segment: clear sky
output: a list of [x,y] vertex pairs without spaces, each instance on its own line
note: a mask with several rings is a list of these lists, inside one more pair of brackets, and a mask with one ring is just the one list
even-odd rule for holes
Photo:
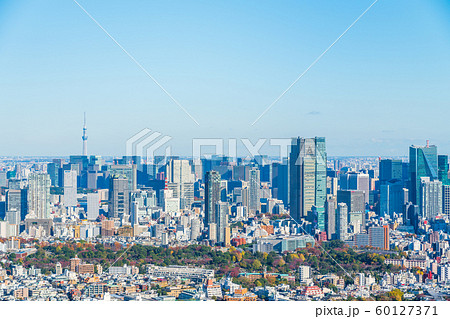
[[437,145],[439,153],[450,153],[450,2],[446,0],[380,0],[255,126],[250,125],[270,103],[283,91],[371,4],[374,0],[234,1],[121,1],[79,0],[80,4],[174,96],[199,123],[199,127],[71,0],[0,0],[0,92],[1,124],[0,155],[67,155],[81,153],[83,110],[88,114],[89,154],[120,155],[124,153],[126,139],[145,127],[173,137],[171,143],[174,153],[190,155],[192,138],[248,138],[255,142],[258,138],[282,138],[296,136],[326,136],[328,155],[406,155],[410,144],[424,145],[427,138]]

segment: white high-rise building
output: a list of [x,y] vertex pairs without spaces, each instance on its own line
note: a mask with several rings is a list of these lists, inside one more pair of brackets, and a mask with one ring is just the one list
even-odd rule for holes
[[50,218],[50,187],[51,183],[50,176],[45,173],[29,173],[28,201],[28,210],[29,214],[39,219],[46,219]]
[[303,266],[299,266],[299,279],[300,283],[304,284],[308,284],[311,280],[311,269],[309,266],[301,265]]
[[197,240],[200,235],[200,229],[201,231],[200,223],[200,219],[198,218],[193,218],[191,222],[191,240]]
[[335,216],[336,234],[337,239],[344,241],[347,239],[348,217],[348,208],[346,204],[344,203],[338,203]]
[[99,205],[100,201],[98,193],[88,193],[87,196],[87,216],[88,220],[96,220],[99,215]]
[[170,160],[166,167],[166,170],[168,182],[168,188],[173,190],[173,198],[180,198],[180,209],[190,208],[194,200],[194,185],[195,177],[192,172],[192,168],[188,160]]
[[442,190],[443,190],[441,181],[435,180],[431,181],[429,177],[421,177],[420,200],[420,205],[421,209],[422,217],[429,219],[435,218],[438,215],[442,214]]
[[75,206],[77,206],[78,203],[77,198],[77,172],[74,170],[65,170],[64,173],[64,205],[68,207]]

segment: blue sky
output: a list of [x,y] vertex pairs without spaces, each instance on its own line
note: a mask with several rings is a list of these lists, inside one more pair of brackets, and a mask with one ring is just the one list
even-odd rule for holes
[[72,0],[0,0],[0,98],[2,138],[0,142],[0,155],[67,155],[80,153],[83,110],[88,114],[89,154],[119,155],[124,153],[126,139],[145,127],[173,136],[171,144],[174,152],[189,156],[192,138],[248,138],[255,142],[259,138],[282,138],[296,136],[326,136],[329,155],[406,155],[409,144],[425,144],[426,139],[437,145],[440,153],[450,153],[449,127],[450,75],[450,3],[445,0],[381,0],[254,126],[250,125],[269,104],[285,89],[373,2],[364,0],[266,1],[121,1],[79,0],[80,4],[144,66],[199,122],[199,127],[154,84]]

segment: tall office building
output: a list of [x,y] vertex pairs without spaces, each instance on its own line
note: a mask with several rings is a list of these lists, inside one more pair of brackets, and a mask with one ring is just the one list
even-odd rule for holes
[[449,168],[448,157],[447,155],[438,155],[438,178],[442,183],[444,185],[450,185],[450,181],[448,176],[449,172]]
[[336,216],[336,223],[335,221],[336,229],[336,239],[343,241],[347,239],[348,217],[348,208],[346,204],[344,203],[338,203],[335,218]]
[[325,206],[319,209],[315,206],[313,206],[311,212],[312,212],[312,216],[310,217],[313,217],[316,224],[315,227],[316,225],[317,230],[321,231],[322,232],[326,231],[326,217],[325,215],[326,203]]
[[195,218],[191,220],[191,231],[190,238],[192,241],[196,241],[200,235],[201,225],[201,223],[199,218]]
[[29,176],[29,182],[27,198],[28,202],[28,213],[32,214],[38,219],[46,219],[50,218],[51,207],[50,206],[50,187],[51,183],[50,176],[44,173],[31,173]]
[[14,211],[20,212],[19,213],[21,220],[24,220],[27,213],[27,205],[28,207],[27,198],[27,189],[11,189],[11,188],[7,190],[6,195],[6,211],[11,211],[16,210]]
[[77,172],[73,170],[65,170],[64,173],[64,205],[68,207],[73,206],[77,206],[78,203],[77,198]]
[[387,215],[393,218],[395,212],[399,217],[403,212],[403,207],[408,201],[408,192],[406,188],[404,190],[402,180],[395,179],[384,182],[384,184],[380,185],[380,209],[379,211],[381,216]]
[[309,138],[301,138],[299,137],[292,140],[289,162],[290,176],[290,212],[292,217],[297,221],[306,216],[313,206],[316,206],[317,211],[323,211],[326,198],[326,168],[327,158],[325,144],[325,138],[321,137]]
[[111,218],[121,218],[125,215],[129,215],[129,182],[127,178],[114,177],[110,179],[109,198],[108,216]]
[[192,172],[192,168],[188,160],[181,160],[171,159],[166,166],[166,171],[168,182],[168,187],[173,190],[173,196],[180,199],[180,209],[190,208],[194,200],[194,185],[195,177]]
[[272,165],[272,181],[271,181],[273,192],[273,197],[282,200],[285,206],[287,207],[289,203],[289,168],[288,164],[274,163]]
[[338,186],[338,178],[336,177],[327,177],[327,194],[335,196],[337,196],[337,191],[339,187]]
[[381,184],[383,184],[388,181],[394,180],[394,179],[398,180],[402,180],[403,178],[403,165],[402,160],[386,159],[384,159],[379,161],[379,179]]
[[421,214],[423,218],[430,219],[434,218],[442,213],[442,208],[443,200],[442,191],[443,189],[441,181],[435,180],[431,181],[429,177],[421,177],[420,202]]
[[437,147],[434,145],[429,145],[428,140],[426,147],[418,146],[410,146],[409,151],[409,162],[410,184],[410,190],[409,194],[411,202],[416,205],[420,205],[421,201],[420,197],[421,183],[421,177],[428,177],[432,180],[438,179],[438,166]]
[[249,175],[249,204],[248,209],[251,214],[254,214],[261,211],[261,204],[260,200],[261,196],[260,185],[260,170],[254,167],[250,170]]
[[217,242],[220,243],[225,243],[225,235],[226,229],[228,226],[228,203],[220,202],[219,201],[216,205],[216,228]]
[[122,178],[126,178],[128,182],[128,189],[129,191],[133,191],[137,189],[137,168],[136,164],[126,164],[122,165],[112,165],[108,166],[108,171],[110,172],[110,176],[113,177]]
[[220,174],[216,171],[210,171],[205,173],[205,224],[208,225],[211,223],[216,223],[216,205],[220,199],[220,188],[221,178]]
[[98,193],[88,193],[87,196],[87,216],[88,220],[96,220],[99,215],[100,198]]
[[59,178],[60,169],[62,168],[63,164],[63,160],[61,159],[54,159],[52,163],[47,164],[47,172],[50,176],[51,181],[51,185],[59,187],[60,185],[60,176]]
[[442,194],[442,201],[443,199],[442,207],[442,211],[443,215],[450,219],[450,185],[443,185]]
[[325,220],[327,236],[328,240],[333,240],[336,236],[336,218],[337,200],[335,196],[329,195],[326,201],[325,206]]

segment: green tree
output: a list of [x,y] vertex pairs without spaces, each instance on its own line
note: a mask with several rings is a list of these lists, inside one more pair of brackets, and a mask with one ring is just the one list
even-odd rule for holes
[[255,269],[260,269],[262,266],[261,262],[257,259],[255,259],[252,264],[252,267]]

